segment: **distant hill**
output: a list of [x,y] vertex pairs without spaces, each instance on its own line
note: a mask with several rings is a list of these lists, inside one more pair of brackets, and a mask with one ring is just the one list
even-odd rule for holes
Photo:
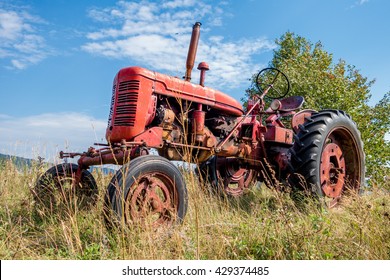
[[3,164],[5,161],[10,160],[13,162],[18,169],[23,168],[29,168],[33,165],[36,160],[15,156],[2,154],[0,152],[0,164]]
[[[5,161],[10,160],[11,160],[18,170],[21,170],[25,168],[30,168],[35,164],[37,164],[37,160],[24,158],[22,157],[15,156],[2,154],[0,152],[0,167]],[[115,168],[111,168],[106,166],[102,167],[103,166],[93,166],[88,169],[92,172],[93,171],[104,172],[102,173],[106,175],[111,174],[115,174],[116,172]],[[53,164],[49,163],[48,162],[48,166],[51,166]]]

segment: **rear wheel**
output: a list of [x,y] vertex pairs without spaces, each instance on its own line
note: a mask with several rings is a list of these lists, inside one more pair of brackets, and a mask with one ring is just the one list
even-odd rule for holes
[[105,209],[111,208],[114,214],[114,218],[117,222],[122,221],[128,224],[140,224],[143,226],[149,226],[156,227],[164,225],[170,225],[182,221],[186,213],[188,201],[187,192],[185,182],[183,177],[179,170],[171,162],[164,158],[152,155],[147,155],[138,157],[122,167],[114,176],[111,181],[108,188],[105,203]]
[[[331,207],[335,206],[346,192],[348,189],[357,192],[364,183],[365,173],[365,157],[361,137],[356,125],[348,115],[342,111],[334,110],[325,110],[314,114],[301,126],[293,147],[291,161],[295,175],[292,176],[295,185],[299,187],[305,187],[325,199],[327,206]],[[297,180],[297,177],[303,178],[305,180]]]
[[246,193],[256,179],[257,175],[256,171],[249,169],[241,168],[237,159],[235,158],[228,158],[214,156],[204,163],[199,167],[203,178],[206,182],[211,185],[213,191],[219,194],[228,196],[237,197],[241,196]]
[[80,182],[76,185],[76,173],[78,169],[78,164],[64,163],[52,167],[45,172],[37,181],[34,191],[34,198],[36,203],[52,210],[64,204],[70,206],[77,205],[78,209],[87,209],[96,204],[98,196],[98,189],[94,178],[88,170],[82,170]]

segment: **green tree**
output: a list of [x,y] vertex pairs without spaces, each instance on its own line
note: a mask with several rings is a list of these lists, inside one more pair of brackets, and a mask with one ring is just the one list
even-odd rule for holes
[[[376,106],[368,106],[371,95],[370,88],[375,81],[362,76],[358,69],[354,66],[348,64],[343,60],[339,60],[336,64],[333,60],[333,56],[325,50],[320,42],[313,44],[306,39],[291,32],[287,32],[275,41],[278,47],[274,52],[274,56],[269,66],[282,70],[289,78],[291,85],[290,95],[302,95],[305,99],[304,107],[317,110],[330,109],[340,109],[350,114],[360,130],[365,147],[367,175],[373,178],[377,182],[383,181],[390,171],[390,142],[385,140],[385,135],[390,132],[390,92],[386,93]],[[247,91],[248,95],[256,94],[257,88],[253,85]]]

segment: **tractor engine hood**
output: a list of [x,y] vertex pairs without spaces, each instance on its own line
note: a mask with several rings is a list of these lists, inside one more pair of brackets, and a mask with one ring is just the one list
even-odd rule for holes
[[128,67],[120,70],[114,80],[110,114],[106,135],[107,141],[114,142],[124,139],[129,140],[145,130],[146,126],[151,122],[155,109],[156,96],[166,96],[204,105],[211,109],[219,110],[223,115],[240,116],[243,114],[243,109],[241,104],[233,98],[226,94],[216,90],[191,83],[178,78],[162,74],[139,67]]

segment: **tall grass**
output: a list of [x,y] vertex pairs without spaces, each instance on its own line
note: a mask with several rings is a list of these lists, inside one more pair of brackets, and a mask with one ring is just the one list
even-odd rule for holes
[[297,205],[288,194],[257,186],[245,197],[232,200],[219,198],[201,190],[197,180],[193,173],[185,173],[189,195],[189,208],[183,224],[167,229],[129,228],[108,230],[103,222],[102,213],[104,191],[111,178],[98,172],[93,172],[100,189],[100,198],[96,206],[85,212],[73,207],[65,207],[54,213],[43,212],[35,205],[31,191],[38,176],[44,172],[46,167],[38,166],[20,171],[8,160],[0,169],[0,259],[245,259],[390,259],[390,195],[375,185],[370,194],[360,196],[352,195],[344,200],[341,206],[331,210],[320,208],[315,200],[306,199]]

